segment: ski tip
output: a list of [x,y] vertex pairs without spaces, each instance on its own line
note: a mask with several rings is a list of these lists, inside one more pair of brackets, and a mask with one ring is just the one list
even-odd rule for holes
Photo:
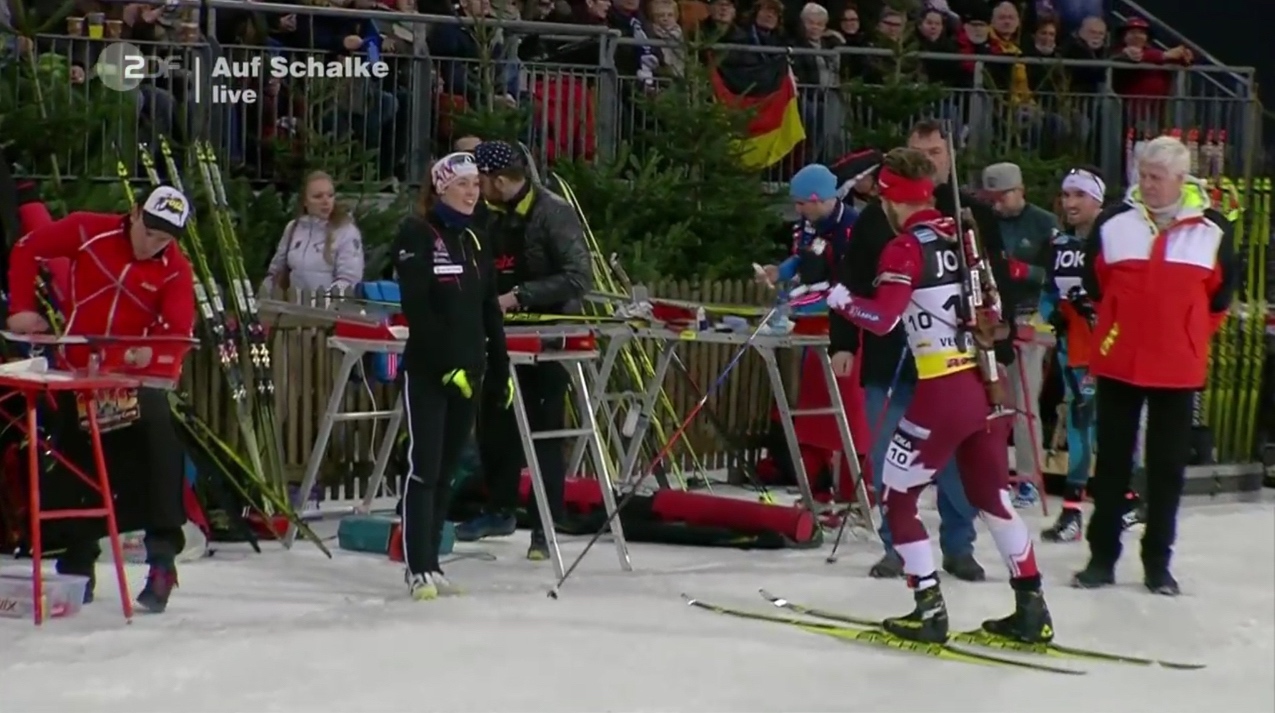
[[696,605],[699,601],[683,592],[680,596],[682,597],[686,604],[691,605]]
[[759,589],[759,594],[771,603],[781,607],[785,606],[789,603],[788,600],[773,595],[763,588],[764,589]]

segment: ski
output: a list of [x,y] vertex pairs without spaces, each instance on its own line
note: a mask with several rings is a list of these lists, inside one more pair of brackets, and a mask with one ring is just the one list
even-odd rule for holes
[[[1159,667],[1178,670],[1196,670],[1204,668],[1203,664],[1181,663],[1112,653],[1051,643],[1047,644],[1034,644],[1008,639],[977,629],[950,635],[950,642],[1016,653],[1124,664]],[[775,606],[798,614],[854,626],[869,627],[880,627],[879,621],[829,611],[803,605],[776,596],[763,589],[758,591],[762,597]]]
[[844,641],[926,656],[942,660],[989,666],[1004,667],[1070,675],[1085,675],[1085,671],[1054,666],[1043,663],[1006,658],[960,648],[950,644],[935,644],[916,642],[896,637],[872,626],[844,625],[810,621],[796,618],[753,612],[719,605],[692,598],[682,594],[688,605],[708,611],[737,618],[787,625],[807,632],[825,635]]

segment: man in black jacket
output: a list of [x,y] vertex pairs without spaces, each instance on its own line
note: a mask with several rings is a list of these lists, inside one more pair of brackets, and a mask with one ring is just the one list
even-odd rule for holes
[[[870,459],[879,498],[886,448],[912,397],[917,376],[902,327],[882,337],[861,331],[834,313],[831,317],[830,338],[834,370],[840,375],[850,374],[855,356],[859,354],[868,423],[873,428]],[[937,475],[938,507],[941,518],[940,537],[944,570],[961,579],[977,582],[985,577],[984,570],[973,557],[975,508],[968,502],[954,463],[950,463]],[[872,202],[862,211],[839,269],[839,280],[852,294],[872,297],[877,267],[884,245],[896,235],[879,201]],[[956,214],[956,197],[950,183],[953,164],[948,142],[938,121],[921,121],[909,133],[908,147],[923,152],[936,167],[936,207],[949,217]],[[989,207],[962,191],[960,202],[973,213],[977,228],[1000,284],[1007,284],[1005,257],[996,217]],[[902,560],[892,547],[890,534],[883,522],[880,533],[886,553],[870,570],[870,576],[883,579],[903,576]],[[1012,344],[997,344],[997,358],[1005,364],[1013,360]]]
[[[580,220],[571,204],[530,180],[523,152],[503,141],[485,141],[474,150],[487,207],[482,234],[489,237],[496,266],[500,308],[505,312],[519,310],[555,314],[579,314],[585,293],[592,287],[591,259]],[[457,528],[457,538],[463,541],[513,534],[521,470],[524,463],[523,450],[510,446],[520,440],[512,410],[489,407],[503,398],[499,390],[484,389],[478,422],[478,442],[490,498],[487,512]],[[563,430],[569,376],[560,364],[544,363],[517,367],[517,375],[532,429],[537,432]],[[560,439],[537,439],[535,451],[554,519],[562,517],[566,462]],[[536,507],[528,509],[534,525],[528,559],[540,560],[549,558],[544,529],[553,523],[540,523]]]

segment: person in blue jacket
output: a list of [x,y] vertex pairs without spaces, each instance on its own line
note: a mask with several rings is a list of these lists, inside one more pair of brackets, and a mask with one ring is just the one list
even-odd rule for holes
[[[790,183],[790,193],[799,218],[794,225],[791,255],[778,265],[757,266],[757,278],[771,284],[788,285],[779,298],[791,303],[791,313],[806,314],[826,312],[826,303],[822,297],[813,298],[829,291],[835,278],[836,268],[848,245],[852,228],[858,217],[858,212],[838,198],[838,179],[826,165],[811,163],[796,173]],[[788,331],[791,327],[785,314],[777,314],[768,326],[771,331]]]

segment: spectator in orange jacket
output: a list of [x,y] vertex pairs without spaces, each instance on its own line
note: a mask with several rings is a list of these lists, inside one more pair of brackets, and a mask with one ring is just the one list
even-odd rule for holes
[[1084,290],[1098,305],[1089,366],[1097,381],[1097,462],[1092,492],[1094,507],[1087,535],[1092,555],[1087,566],[1072,579],[1075,586],[1088,588],[1114,584],[1114,568],[1121,551],[1120,537],[1140,414],[1145,403],[1148,410],[1147,439],[1146,468],[1146,528],[1141,551],[1145,586],[1154,593],[1175,596],[1181,591],[1169,568],[1185,468],[1190,456],[1194,394],[1206,384],[1210,340],[1230,306],[1237,276],[1231,222],[1211,208],[1207,192],[1189,176],[1189,149],[1176,138],[1165,136],[1150,141],[1137,159],[1138,180],[1123,203],[1103,211],[1091,230],[1086,247]]

